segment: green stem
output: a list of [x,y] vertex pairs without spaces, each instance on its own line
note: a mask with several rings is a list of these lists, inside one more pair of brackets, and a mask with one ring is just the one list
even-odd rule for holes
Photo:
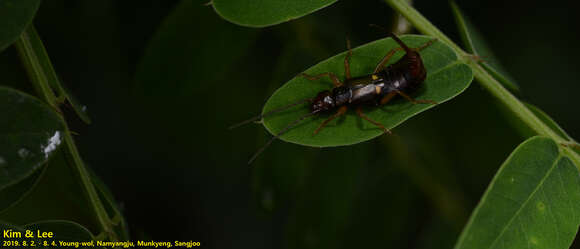
[[517,98],[506,89],[491,75],[480,65],[471,58],[470,54],[464,51],[416,10],[408,4],[406,0],[386,0],[384,1],[392,7],[402,15],[422,33],[437,38],[451,47],[457,54],[460,60],[469,65],[474,73],[474,75],[478,82],[494,96],[526,125],[540,135],[552,138],[559,144],[562,152],[572,160],[580,170],[580,156],[570,148],[562,144],[569,142],[564,138],[560,137],[557,133],[552,130],[536,116]]
[[29,31],[25,30],[17,41],[16,40],[15,46],[27,71],[28,75],[34,86],[39,96],[47,103],[54,108],[58,110],[57,98],[52,90],[49,85],[49,81],[36,53],[33,47],[32,38]]
[[[56,75],[51,65],[50,61],[42,61],[41,58],[48,60],[48,56],[41,56],[41,53],[46,53],[44,46],[39,38],[36,34],[34,28],[31,24],[23,33],[16,43],[16,47],[22,62],[27,71],[28,75],[40,98],[58,111],[59,102],[50,85],[51,76]],[[109,235],[113,234],[112,223],[103,205],[93,184],[89,174],[79,154],[68,127],[61,114],[65,127],[63,138],[66,145],[66,153],[72,158],[72,170],[77,173],[90,203],[96,216],[98,223],[103,231]]]
[[67,125],[65,128],[64,140],[67,147],[67,153],[71,156],[73,168],[78,174],[80,178],[81,182],[84,187],[90,203],[91,204],[96,215],[97,220],[104,232],[110,235],[113,235],[112,222],[109,217],[104,206],[101,201],[94,185],[84,163],[81,158]]

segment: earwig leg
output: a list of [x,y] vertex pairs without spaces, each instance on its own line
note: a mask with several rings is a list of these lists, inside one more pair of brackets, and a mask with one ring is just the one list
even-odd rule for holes
[[401,91],[396,91],[396,93],[400,95],[406,99],[414,104],[428,104],[426,103],[436,104],[434,105],[439,104],[435,101],[431,100],[416,100],[411,97],[405,93]]
[[382,129],[385,133],[393,134],[392,133],[392,132],[381,124],[381,123],[375,121],[369,118],[369,117],[362,113],[362,108],[360,107],[358,107],[356,111],[359,117],[360,117],[366,120]]
[[347,36],[346,40],[348,51],[344,59],[344,63],[346,79],[350,79],[351,77],[349,61],[351,56],[352,56],[352,51],[350,41]]
[[347,107],[345,106],[341,106],[336,113],[327,119],[314,131],[314,135],[315,135],[324,127],[331,121],[336,118],[340,116],[345,114],[347,110]]
[[321,77],[328,76],[332,81],[335,87],[343,86],[342,85],[342,84],[338,78],[334,73],[330,72],[325,72],[327,73],[323,73],[316,75],[309,75],[305,73],[302,73],[301,76],[302,76],[309,80],[314,81],[320,79]]
[[393,97],[397,95],[397,93],[393,92],[391,92],[389,93],[380,100],[380,105],[383,105],[390,101]]
[[391,50],[387,53],[381,61],[376,67],[373,73],[373,74],[377,73],[382,70],[391,57],[398,51],[404,49],[399,47]]
[[[389,60],[396,52],[396,51],[403,50],[405,50],[404,49],[400,47],[398,48],[392,49],[392,50],[388,52],[378,65],[376,67],[373,73],[377,73],[384,68],[384,67]],[[415,51],[420,51],[433,44],[438,39],[433,39],[429,41],[417,48],[414,48]]]
[[420,51],[431,45],[436,41],[437,41],[436,37],[435,39],[433,39],[427,42],[419,47],[418,47],[413,50],[417,51]]

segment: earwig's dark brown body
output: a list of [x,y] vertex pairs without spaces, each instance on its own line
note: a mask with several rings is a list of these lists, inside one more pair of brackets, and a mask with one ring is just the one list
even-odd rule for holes
[[412,54],[408,53],[405,56],[395,63],[374,74],[348,79],[341,85],[335,87],[329,91],[324,91],[319,93],[311,105],[311,111],[317,112],[330,110],[345,105],[376,104],[380,104],[380,100],[385,96],[398,91],[406,93],[411,93],[417,89],[426,78],[426,72],[419,54],[413,51]]
[[[352,52],[349,45],[349,51],[345,59],[346,80],[342,84],[333,73],[325,73],[314,76],[303,74],[307,79],[314,80],[324,76],[330,77],[334,83],[335,87],[328,91],[319,92],[316,97],[312,100],[311,107],[311,113],[325,112],[338,109],[338,112],[322,123],[315,133],[319,132],[329,121],[345,113],[347,107],[357,107],[357,112],[359,116],[382,128],[386,132],[390,132],[385,127],[378,123],[371,120],[363,114],[360,108],[363,105],[381,105],[386,103],[392,99],[395,95],[400,95],[415,103],[433,103],[433,101],[419,100],[412,99],[409,95],[419,88],[426,78],[427,73],[418,51],[432,44],[433,40],[416,49],[409,48],[399,39],[393,35],[393,39],[402,46],[400,48],[394,49],[389,52],[377,66],[372,74],[354,78],[350,78],[349,58]],[[395,52],[401,49],[405,51],[405,55],[396,62],[384,68],[384,66]]]
[[[379,127],[386,133],[391,132],[381,124],[372,120],[363,113],[361,107],[365,105],[384,105],[395,96],[399,95],[414,103],[436,103],[431,100],[415,100],[408,95],[417,90],[426,79],[427,73],[418,51],[432,44],[435,40],[430,41],[417,48],[409,48],[397,37],[391,33],[392,38],[402,47],[390,50],[377,66],[372,74],[353,78],[350,74],[349,58],[353,54],[347,41],[349,51],[344,60],[346,80],[342,83],[334,73],[328,72],[312,76],[305,74],[301,75],[310,80],[315,80],[327,76],[333,81],[334,87],[330,90],[319,92],[315,98],[305,100],[277,109],[230,127],[234,128],[295,105],[306,102],[310,103],[310,113],[294,121],[282,130],[265,145],[250,159],[249,164],[274,140],[291,128],[306,118],[322,112],[336,111],[336,113],[324,121],[314,132],[315,135],[329,122],[335,118],[345,114],[349,107],[356,107],[356,111],[359,116]],[[405,55],[395,63],[385,67],[386,63],[399,49],[405,51]]]

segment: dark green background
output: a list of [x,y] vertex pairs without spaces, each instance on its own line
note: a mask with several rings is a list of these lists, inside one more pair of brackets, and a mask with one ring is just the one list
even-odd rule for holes
[[[197,25],[209,25],[200,31],[194,26],[176,38],[175,44],[201,44],[224,27],[249,39],[227,41],[234,46],[249,45],[213,75],[210,71],[189,80],[190,85],[175,87],[172,76],[153,78],[142,75],[136,81],[136,73],[151,39],[179,1],[83,1],[44,1],[34,22],[58,73],[65,83],[87,107],[94,124],[86,127],[69,108],[66,114],[72,130],[81,134],[76,139],[83,158],[111,189],[121,206],[130,227],[133,239],[176,240],[194,240],[209,248],[347,248],[351,247],[412,248],[451,248],[470,213],[497,169],[511,151],[524,139],[507,121],[494,100],[476,83],[455,99],[413,118],[394,130],[395,136],[385,136],[354,146],[320,149],[276,142],[249,168],[245,161],[269,138],[262,126],[253,125],[228,131],[227,126],[260,112],[265,101],[273,91],[298,73],[320,61],[345,50],[345,37],[349,35],[354,47],[382,37],[381,32],[367,26],[371,23],[389,26],[393,18],[391,9],[381,1],[343,1],[301,19],[264,29],[241,28],[223,21],[200,1],[191,1],[196,10],[191,16]],[[566,3],[527,2],[494,1],[466,1],[457,3],[479,28],[502,63],[522,88],[523,98],[545,110],[574,138],[580,138],[580,123],[577,94],[580,90],[578,63],[580,56],[577,7]],[[415,7],[455,41],[460,42],[447,1],[417,1]],[[14,50],[11,46],[0,57],[0,75],[11,87],[33,92]],[[223,46],[206,42],[204,47],[189,48],[207,54],[210,50],[223,57]],[[192,56],[188,63],[194,66],[215,65],[223,58],[201,61]],[[182,57],[166,64],[187,71]],[[159,83],[155,91],[142,87],[145,80]],[[183,47],[173,46],[166,53],[179,55]]]

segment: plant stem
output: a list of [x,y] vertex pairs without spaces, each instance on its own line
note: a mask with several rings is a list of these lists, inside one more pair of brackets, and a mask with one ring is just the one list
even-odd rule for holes
[[16,40],[15,46],[18,52],[22,62],[27,71],[28,75],[36,90],[39,96],[48,104],[57,110],[59,109],[55,99],[57,99],[54,93],[50,87],[46,75],[43,68],[33,47],[31,39],[32,38],[28,30],[25,30],[17,41]]
[[78,174],[80,178],[81,182],[84,187],[90,203],[92,206],[97,218],[98,222],[105,233],[109,235],[113,235],[113,230],[111,226],[112,223],[100,199],[91,179],[90,175],[87,170],[75,144],[67,125],[65,127],[64,141],[67,147],[67,153],[71,156],[73,168]]
[[[24,32],[17,41],[16,46],[19,55],[23,64],[26,69],[31,82],[34,86],[40,98],[58,111],[58,99],[55,95],[53,90],[50,86],[51,75],[56,75],[49,61],[41,61],[41,58],[48,60],[48,56],[39,56],[40,53],[46,53],[45,49],[32,24]],[[66,154],[71,156],[72,161],[71,165],[73,172],[77,173],[90,203],[95,213],[99,226],[108,235],[113,235],[110,219],[103,205],[93,184],[89,174],[80,156],[65,120],[61,112],[61,117],[65,125],[65,129],[63,137],[66,145]]]
[[422,33],[437,38],[451,47],[458,55],[459,59],[470,66],[477,81],[495,97],[524,123],[539,135],[545,136],[551,138],[557,142],[560,146],[561,151],[573,161],[580,170],[580,156],[570,148],[562,144],[569,142],[564,138],[560,137],[557,133],[552,130],[536,116],[517,98],[506,89],[491,75],[480,65],[471,58],[470,54],[464,51],[456,44],[452,41],[442,32],[411,6],[404,0],[386,0],[384,1],[392,7],[402,15]]

